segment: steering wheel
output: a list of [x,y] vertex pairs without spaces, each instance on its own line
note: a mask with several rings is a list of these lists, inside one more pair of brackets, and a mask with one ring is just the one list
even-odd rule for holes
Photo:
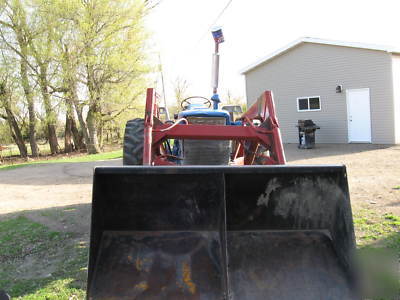
[[185,98],[185,99],[181,101],[181,108],[184,109],[187,107],[183,105],[186,103],[188,105],[192,104],[189,100],[194,98],[206,100],[206,101],[202,103],[204,104],[208,104],[207,108],[210,108],[212,104],[211,100],[207,98],[200,96],[190,96],[192,97]]

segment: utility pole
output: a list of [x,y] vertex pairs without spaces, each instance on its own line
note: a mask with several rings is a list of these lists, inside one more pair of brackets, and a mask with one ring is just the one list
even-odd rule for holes
[[169,110],[168,109],[166,99],[165,90],[164,79],[162,65],[160,53],[158,54],[159,60],[159,65],[161,77],[162,83],[163,97],[167,120],[170,120]]

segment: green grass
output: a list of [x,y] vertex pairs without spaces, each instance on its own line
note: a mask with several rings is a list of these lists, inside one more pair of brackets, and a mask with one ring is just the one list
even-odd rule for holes
[[358,251],[357,256],[362,276],[364,276],[364,291],[367,299],[386,300],[395,299],[394,296],[400,294],[400,281],[398,273],[400,254],[400,217],[393,214],[386,214],[382,215],[370,210],[365,209],[356,212],[353,218],[356,232]]
[[[22,215],[0,222],[0,288],[5,290],[15,299],[29,300],[44,299],[57,299],[64,300],[85,298],[88,251],[88,243],[76,234],[54,231],[43,225],[32,221]],[[365,209],[357,211],[354,215],[354,222],[357,235],[358,255],[360,259],[370,264],[364,273],[372,274],[375,282],[379,282],[381,289],[377,288],[374,293],[380,292],[379,296],[372,296],[367,299],[377,300],[392,299],[384,295],[389,291],[400,289],[399,278],[387,273],[385,261],[390,265],[390,258],[393,254],[397,261],[400,257],[400,217],[393,214],[380,215],[373,211]],[[66,217],[67,212],[76,211],[75,206],[62,210],[49,211],[45,210],[39,212],[40,216],[56,221]]]
[[[7,147],[7,149],[3,150],[1,154],[5,158],[13,156],[19,156],[20,154],[20,152],[18,146],[14,144],[10,144],[12,145],[2,145]],[[40,152],[42,155],[46,155],[51,153],[49,144],[48,143],[42,144],[38,143],[38,147]],[[28,155],[31,155],[31,151],[30,144],[28,143],[24,144],[26,145],[28,153]],[[62,145],[63,143],[63,141],[59,140],[59,144]]]
[[77,241],[76,236],[70,233],[55,232],[43,225],[32,221],[23,216],[0,222],[0,289],[6,290],[13,299],[84,299],[85,290],[87,255],[88,250],[86,243]]
[[354,223],[357,235],[357,243],[359,247],[370,246],[372,245],[376,247],[386,247],[396,251],[400,257],[400,217],[392,214],[379,215],[372,211],[364,209],[357,212],[354,216]]
[[43,160],[32,161],[21,163],[10,165],[0,165],[0,170],[8,170],[26,166],[37,164],[57,163],[70,162],[87,162],[105,160],[120,158],[122,157],[122,150],[115,150],[117,151],[106,152],[97,154],[89,155],[82,155],[69,157],[67,156],[55,159]]
[[47,241],[51,242],[59,237],[59,234],[55,232],[47,232],[45,227],[41,224],[33,223],[24,217],[23,216],[0,223],[0,260],[1,262],[22,258],[28,255],[34,254],[45,249]]

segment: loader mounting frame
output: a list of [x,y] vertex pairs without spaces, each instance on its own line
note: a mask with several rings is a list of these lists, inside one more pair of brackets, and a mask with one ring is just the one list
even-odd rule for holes
[[[285,164],[285,159],[279,127],[274,106],[273,95],[271,91],[265,91],[251,107],[239,118],[243,125],[205,125],[183,124],[178,120],[175,124],[163,123],[160,119],[157,95],[152,87],[147,89],[144,126],[144,136],[143,165],[177,165],[168,159],[169,155],[164,146],[164,140],[169,139],[222,140],[231,140],[236,141],[231,160],[233,165],[251,165],[255,164],[266,165],[270,165]],[[260,127],[254,124],[254,120],[258,120]]]

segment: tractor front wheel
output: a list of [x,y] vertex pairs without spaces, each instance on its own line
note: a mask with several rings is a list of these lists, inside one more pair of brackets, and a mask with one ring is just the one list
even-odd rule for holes
[[143,157],[144,135],[144,119],[137,118],[127,122],[125,129],[123,151],[123,165],[143,165]]

